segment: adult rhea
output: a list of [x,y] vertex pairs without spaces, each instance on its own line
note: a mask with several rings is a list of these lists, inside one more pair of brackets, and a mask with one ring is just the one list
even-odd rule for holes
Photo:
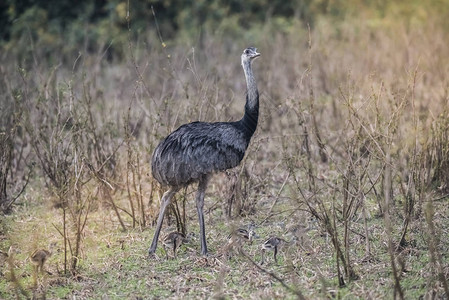
[[213,123],[203,122],[195,122],[183,125],[162,140],[153,153],[152,162],[152,175],[160,184],[170,188],[163,195],[155,233],[149,251],[150,256],[155,253],[166,209],[172,198],[179,189],[192,183],[198,182],[198,188],[196,196],[196,204],[200,227],[201,249],[201,255],[207,255],[207,249],[203,210],[205,193],[209,179],[213,173],[236,167],[241,161],[256,129],[258,121],[259,109],[259,95],[256,82],[251,65],[252,61],[260,55],[255,47],[249,47],[242,52],[241,61],[246,80],[247,92],[244,117],[240,120],[235,122],[217,122]]

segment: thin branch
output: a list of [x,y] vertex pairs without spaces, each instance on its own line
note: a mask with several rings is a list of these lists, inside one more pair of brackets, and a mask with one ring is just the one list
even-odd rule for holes
[[276,280],[283,286],[288,290],[296,295],[297,295],[298,299],[305,300],[305,298],[300,291],[292,287],[285,283],[285,281],[283,280],[274,273],[263,268],[258,264],[242,250],[239,252],[246,258],[258,269],[262,272],[267,274]]

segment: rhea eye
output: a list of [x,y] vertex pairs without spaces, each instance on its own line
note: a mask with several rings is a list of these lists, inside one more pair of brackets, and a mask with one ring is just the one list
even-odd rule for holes
[[245,51],[245,54],[249,54],[249,50],[247,48]]

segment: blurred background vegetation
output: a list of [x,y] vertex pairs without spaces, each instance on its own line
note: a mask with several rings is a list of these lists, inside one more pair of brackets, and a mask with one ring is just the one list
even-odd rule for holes
[[[346,19],[369,19],[373,26],[391,26],[392,22],[408,22],[408,27],[419,26],[429,21],[440,23],[444,28],[449,29],[449,0],[433,0],[429,1],[409,0],[390,1],[386,0],[299,0],[289,1],[275,0],[271,1],[261,0],[232,1],[216,0],[181,1],[183,0],[139,1],[101,0],[91,1],[87,0],[75,1],[64,0],[58,1],[34,0],[5,0],[0,5],[0,33],[2,52],[14,52],[26,60],[29,53],[35,49],[40,49],[48,60],[53,60],[55,53],[61,53],[63,58],[70,59],[81,49],[87,51],[101,51],[107,49],[109,59],[123,59],[127,49],[128,29],[135,40],[142,34],[149,34],[155,31],[155,23],[151,8],[154,8],[163,38],[168,41],[180,38],[195,40],[201,45],[203,37],[209,34],[219,34],[227,36],[240,36],[256,31],[263,35],[264,24],[272,20],[279,31],[290,31],[297,21],[312,26],[322,18],[339,23]],[[130,13],[130,22],[128,22],[128,5]]]

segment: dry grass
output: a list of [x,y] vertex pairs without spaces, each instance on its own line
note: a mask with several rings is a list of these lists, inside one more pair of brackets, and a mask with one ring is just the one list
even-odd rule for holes
[[[140,44],[130,44],[132,53],[126,63],[108,63],[102,54],[85,53],[68,65],[51,66],[38,59],[16,72],[17,63],[2,63],[4,98],[21,98],[26,108],[22,135],[17,137],[22,157],[36,162],[36,172],[25,193],[18,199],[12,215],[2,217],[0,248],[5,254],[12,246],[14,275],[8,267],[1,267],[0,298],[15,298],[18,284],[33,295],[50,298],[204,298],[211,297],[235,299],[296,298],[296,290],[307,298],[390,298],[394,295],[408,299],[447,297],[448,255],[447,167],[448,58],[447,33],[435,23],[406,24],[401,22],[380,23],[370,19],[332,23],[325,19],[318,21],[309,38],[306,28],[295,23],[284,32],[278,32],[273,23],[266,23],[263,33],[255,31],[251,41],[263,55],[254,65],[261,95],[261,122],[241,166],[225,174],[216,174],[210,185],[205,206],[207,234],[212,256],[206,259],[198,256],[199,240],[181,248],[177,260],[166,260],[160,248],[157,253],[159,259],[148,260],[147,252],[161,192],[150,176],[148,161],[154,147],[161,138],[181,124],[191,121],[226,121],[238,119],[242,115],[245,86],[238,56],[249,40],[237,39],[233,45],[221,45],[221,36],[207,36],[201,46],[193,48],[180,43],[164,48],[153,35]],[[224,253],[230,228],[254,223],[260,240],[243,248],[247,256],[235,254],[228,258]],[[260,243],[273,234],[289,240],[296,234],[301,242],[281,250],[279,266],[271,259],[262,271],[250,261],[260,262]],[[27,256],[38,247],[45,247],[56,241],[60,250],[49,259],[46,266],[52,274],[39,278],[39,289],[32,291],[32,269]],[[193,187],[186,190],[186,230],[198,232],[193,200]],[[300,234],[292,229],[306,223],[312,215],[319,220],[313,230]],[[241,202],[238,215],[227,216],[229,199]],[[162,230],[176,229],[176,220],[172,214]],[[14,168],[25,170],[23,160]],[[180,212],[182,200],[181,192],[177,197]]]

